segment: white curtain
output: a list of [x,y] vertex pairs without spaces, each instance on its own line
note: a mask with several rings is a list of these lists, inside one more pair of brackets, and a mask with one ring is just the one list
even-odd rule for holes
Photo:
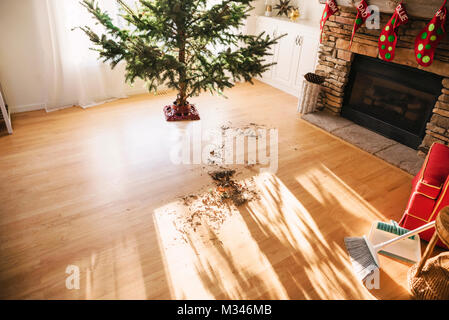
[[[85,34],[79,29],[72,31],[73,27],[88,25],[95,31],[101,32],[101,26],[95,25],[95,21],[78,0],[34,0],[34,10],[39,31],[43,64],[37,67],[41,67],[46,89],[46,110],[50,111],[75,105],[87,107],[115,99],[125,97],[129,94],[136,93],[141,93],[146,91],[142,82],[136,83],[133,89],[125,83],[124,62],[117,65],[115,69],[111,70],[110,66],[98,60],[98,53],[89,49],[92,45]],[[100,7],[107,10],[111,17],[118,19],[118,7],[115,0],[99,0]]]

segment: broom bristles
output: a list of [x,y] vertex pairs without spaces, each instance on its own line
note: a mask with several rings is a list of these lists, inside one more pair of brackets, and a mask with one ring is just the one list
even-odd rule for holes
[[363,282],[366,278],[376,270],[379,269],[375,259],[372,254],[368,244],[366,238],[352,237],[348,237],[344,239],[345,245],[350,257],[354,272],[358,279]]

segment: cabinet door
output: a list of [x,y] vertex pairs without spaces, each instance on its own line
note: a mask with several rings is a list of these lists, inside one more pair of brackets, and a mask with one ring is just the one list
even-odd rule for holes
[[[256,35],[258,35],[264,32],[264,36],[276,37],[276,26],[272,21],[265,19],[258,19],[256,25]],[[275,48],[275,46],[274,46],[270,48],[269,53],[272,55],[267,56],[265,60],[265,63],[272,63],[274,58]],[[273,67],[270,67],[266,72],[262,74],[262,79],[266,80],[270,80],[272,77],[272,73]]]
[[315,37],[308,36],[301,36],[299,43],[299,62],[296,69],[295,74],[294,85],[295,89],[300,90],[304,79],[304,75],[309,72],[314,72],[317,61],[318,49],[319,45]]
[[280,26],[277,31],[277,35],[281,35],[286,34],[283,38],[279,40],[278,45],[276,46],[274,63],[275,61],[277,65],[274,65],[272,77],[274,82],[283,87],[291,87],[294,82],[297,66],[299,58],[298,32],[292,32],[286,27]]

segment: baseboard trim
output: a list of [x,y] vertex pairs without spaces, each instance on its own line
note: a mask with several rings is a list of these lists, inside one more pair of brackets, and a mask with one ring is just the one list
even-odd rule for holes
[[43,103],[39,104],[22,105],[16,106],[11,106],[11,112],[12,114],[26,112],[40,110],[45,110],[45,104]]
[[258,80],[264,83],[291,95],[297,97],[295,98],[299,98],[300,94],[300,86],[297,87],[299,88],[292,88],[281,85],[277,83],[276,82],[261,78],[255,78]]
[[[33,111],[40,110],[46,110],[46,103],[41,103],[39,104],[33,104],[25,105],[11,106],[11,112],[12,114],[16,113],[20,113]],[[148,89],[144,88],[135,87],[131,87],[131,89],[126,91],[125,93],[127,97],[131,97],[135,95],[146,94],[144,93],[149,93]],[[159,86],[157,95],[166,94],[170,89],[165,86]],[[48,112],[55,111],[67,108],[73,106],[71,105],[65,106],[48,110]],[[115,100],[117,99],[112,99],[96,104],[90,105],[83,108],[93,107],[97,105],[100,105],[109,101]]]

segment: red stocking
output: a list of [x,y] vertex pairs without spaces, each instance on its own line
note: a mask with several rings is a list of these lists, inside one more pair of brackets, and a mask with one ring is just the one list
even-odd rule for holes
[[399,26],[408,22],[408,16],[404,6],[401,2],[396,8],[395,12],[390,20],[381,32],[378,44],[379,48],[379,53],[382,59],[386,61],[391,61],[394,59],[396,46],[398,40],[397,31]]
[[357,14],[356,19],[354,23],[352,34],[350,42],[350,47],[351,47],[354,36],[357,30],[364,24],[366,20],[371,14],[369,10],[368,9],[368,5],[365,0],[361,0],[356,6],[357,10]]
[[445,0],[442,6],[435,15],[426,27],[420,32],[415,41],[415,55],[418,63],[422,66],[426,67],[430,66],[433,62],[434,56],[435,51],[440,41],[442,40],[446,33],[445,25],[446,21],[447,11],[446,4],[447,0]]
[[320,37],[320,44],[322,40],[322,36],[325,23],[328,19],[331,16],[338,12],[338,10],[339,10],[335,1],[336,0],[327,0],[326,3],[326,5],[321,19],[320,26],[320,32],[321,30]]

